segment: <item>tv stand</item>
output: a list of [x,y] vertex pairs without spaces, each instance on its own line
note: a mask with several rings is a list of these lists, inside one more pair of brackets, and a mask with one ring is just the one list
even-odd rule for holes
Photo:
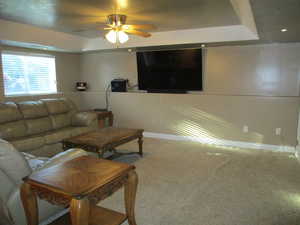
[[168,89],[161,90],[159,89],[148,89],[147,92],[150,93],[163,93],[178,94],[185,94],[188,92],[185,90],[174,90],[170,89],[172,90]]

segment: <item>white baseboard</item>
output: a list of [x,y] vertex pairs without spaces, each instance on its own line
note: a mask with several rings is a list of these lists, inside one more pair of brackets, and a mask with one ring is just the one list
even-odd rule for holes
[[265,144],[246,142],[236,141],[221,139],[217,139],[201,137],[184,136],[169,134],[158,133],[148,132],[144,132],[144,137],[172,140],[181,141],[190,141],[197,142],[205,144],[210,144],[214,145],[223,146],[237,147],[247,149],[257,149],[274,151],[279,152],[288,152],[295,153],[296,150],[294,146],[282,146]]

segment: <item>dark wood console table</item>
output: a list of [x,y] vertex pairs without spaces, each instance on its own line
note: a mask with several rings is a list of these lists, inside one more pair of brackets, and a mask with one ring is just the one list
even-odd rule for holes
[[92,111],[97,114],[98,120],[98,124],[99,128],[101,128],[105,127],[105,121],[107,118],[109,122],[109,126],[113,126],[113,115],[112,111]]

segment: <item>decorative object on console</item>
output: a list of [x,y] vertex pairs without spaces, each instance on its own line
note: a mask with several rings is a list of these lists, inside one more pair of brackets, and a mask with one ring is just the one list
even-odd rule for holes
[[86,91],[87,89],[87,82],[76,82],[76,89],[79,91]]

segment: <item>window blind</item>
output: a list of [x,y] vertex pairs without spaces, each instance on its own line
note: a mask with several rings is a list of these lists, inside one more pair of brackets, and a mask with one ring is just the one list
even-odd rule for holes
[[2,53],[3,81],[4,79],[4,91],[6,96],[16,95],[37,94],[57,93],[56,76],[55,57],[51,56],[44,56],[32,55],[16,53]]

